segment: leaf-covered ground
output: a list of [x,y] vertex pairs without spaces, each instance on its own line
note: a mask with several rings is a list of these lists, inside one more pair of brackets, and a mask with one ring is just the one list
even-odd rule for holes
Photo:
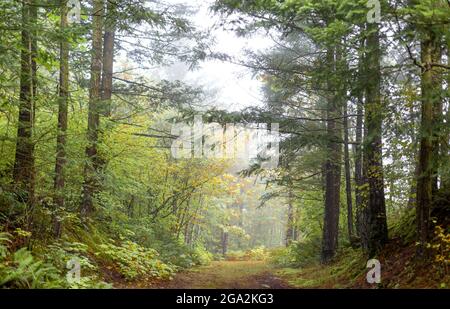
[[152,286],[154,288],[176,288],[183,289],[188,288],[197,289],[206,288],[241,289],[283,289],[290,288],[290,285],[283,279],[276,275],[276,270],[269,263],[262,261],[215,261],[209,265],[195,268],[179,273],[171,280],[160,282]]

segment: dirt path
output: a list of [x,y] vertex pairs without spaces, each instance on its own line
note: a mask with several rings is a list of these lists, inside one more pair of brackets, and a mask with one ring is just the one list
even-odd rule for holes
[[211,263],[211,265],[199,267],[179,273],[175,276],[173,280],[159,283],[153,288],[193,289],[207,288],[239,289],[286,289],[291,287],[287,283],[274,274],[274,269],[266,263],[261,261],[219,261]]

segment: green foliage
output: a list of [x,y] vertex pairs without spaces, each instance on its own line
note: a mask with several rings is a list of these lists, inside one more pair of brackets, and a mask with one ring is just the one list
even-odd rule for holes
[[95,253],[98,257],[111,264],[117,265],[118,270],[126,279],[131,280],[147,278],[167,278],[171,276],[175,269],[173,266],[163,263],[158,257],[159,255],[156,250],[145,248],[132,241],[124,241],[119,245],[114,245],[111,239],[111,243],[99,244],[99,251]]
[[54,262],[60,269],[64,268],[68,261],[74,258],[80,261],[81,267],[85,269],[96,270],[97,268],[89,259],[87,256],[87,251],[88,247],[86,244],[78,242],[63,242],[61,243],[55,243],[48,246],[50,250],[46,250],[46,254],[48,258]]
[[[39,248],[35,251],[44,251],[44,256],[39,256],[34,254],[26,248],[22,248],[14,252],[8,249],[12,236],[6,233],[0,233],[0,287],[7,288],[73,288],[77,289],[84,288],[109,288],[112,286],[100,280],[95,272],[97,269],[86,256],[86,245],[79,243],[56,243],[48,246],[48,248]],[[79,281],[68,281],[66,277],[67,271],[67,262],[75,258],[78,263],[79,261],[82,272]]]
[[321,238],[316,237],[306,241],[295,241],[290,244],[287,248],[282,248],[271,251],[271,262],[277,265],[287,267],[300,267],[318,262],[320,258]]
[[365,279],[367,259],[361,250],[346,247],[339,250],[339,251],[334,261],[330,264],[324,265],[320,263],[316,262],[306,265],[299,269],[288,268],[280,270],[280,274],[287,277],[292,285],[299,288],[316,288],[325,287],[340,288],[353,287],[358,284],[357,281],[362,278]]
[[30,251],[25,248],[22,248],[14,252],[8,251],[8,246],[11,242],[11,235],[6,233],[0,233],[0,287],[7,288],[54,288],[64,286],[64,282],[58,270],[52,265],[35,258]]
[[0,287],[17,288],[54,288],[64,286],[63,280],[58,270],[54,266],[35,259],[31,253],[26,248],[22,248],[12,254],[9,260],[4,261],[0,266]]
[[228,252],[226,256],[226,259],[232,261],[263,261],[267,259],[268,258],[271,251],[264,247],[265,246],[260,246],[255,248],[254,248],[244,251],[240,250],[236,250]]
[[2,232],[0,234],[0,259],[5,259],[8,253],[8,249],[7,245],[12,242],[11,241],[10,238],[11,238],[11,234]]
[[441,226],[437,225],[434,230],[434,236],[431,242],[426,246],[431,250],[435,265],[443,276],[450,276],[450,228],[448,227],[446,229]]
[[249,260],[262,261],[267,259],[269,254],[269,252],[264,246],[260,246],[249,250],[248,249],[245,255],[245,257]]
[[233,261],[245,260],[245,252],[241,250],[235,250],[227,252],[226,256],[226,260]]
[[206,249],[203,245],[199,244],[192,251],[191,255],[196,265],[206,265],[210,264],[213,259],[213,254],[206,250]]
[[175,239],[172,239],[163,245],[158,246],[161,253],[161,259],[169,263],[181,268],[188,268],[192,267],[196,265],[205,265],[209,264],[212,260],[212,254],[205,249],[203,245],[199,244],[192,248],[180,241]]
[[393,222],[390,226],[390,233],[391,237],[397,237],[402,240],[404,244],[412,243],[416,239],[416,235],[417,231],[415,223],[415,209],[408,209],[396,219],[393,220]]
[[356,280],[359,276],[365,272],[366,268],[367,259],[365,255],[361,250],[349,247],[345,247],[338,251],[336,261],[339,261],[331,269],[331,275],[337,278],[345,277],[350,279],[350,283],[354,280]]

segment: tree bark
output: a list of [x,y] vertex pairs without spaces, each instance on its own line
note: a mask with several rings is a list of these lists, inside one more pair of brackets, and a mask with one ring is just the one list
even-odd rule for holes
[[435,109],[439,99],[440,89],[437,89],[436,80],[438,76],[436,68],[432,67],[433,57],[435,50],[438,46],[436,38],[432,31],[427,34],[427,38],[422,41],[421,46],[421,61],[423,66],[421,78],[421,93],[422,107],[421,112],[420,147],[418,165],[417,195],[416,210],[416,215],[418,238],[419,244],[417,252],[419,257],[425,256],[425,246],[430,237],[430,219],[431,205],[433,197],[433,173],[434,169],[433,165],[436,158],[433,157],[434,115]]
[[286,247],[290,245],[295,238],[295,212],[293,203],[294,201],[292,188],[289,188],[288,199],[287,220],[287,225],[285,239],[285,243]]
[[388,239],[385,198],[384,189],[384,180],[382,160],[382,125],[384,109],[383,103],[381,97],[381,72],[380,67],[381,53],[378,24],[371,24],[368,28],[369,33],[367,40],[367,80],[365,108],[366,112],[367,139],[365,143],[368,167],[367,175],[368,179],[369,191],[367,210],[368,252],[370,256],[376,255]]
[[[366,147],[364,147],[362,155],[362,177],[361,182],[362,184],[360,188],[361,198],[361,206],[360,213],[361,217],[360,226],[360,233],[361,245],[364,251],[368,251],[369,243],[368,218],[368,199],[369,195],[368,172],[369,168],[368,157]],[[364,144],[368,139],[368,132],[367,127],[364,123],[363,128],[364,135],[363,136]]]
[[[443,104],[441,91],[443,82],[442,69],[438,68],[433,68],[433,87],[437,89],[433,91],[433,116],[434,122],[432,147],[433,149],[433,159],[432,166],[433,164],[432,181],[432,194],[434,197],[437,193],[439,188],[440,175],[442,159],[441,152],[441,145],[443,141],[441,137],[443,132],[444,119],[443,116]],[[432,63],[441,63],[442,51],[439,40],[434,41],[434,47],[432,53]]]
[[[338,243],[339,208],[340,206],[340,183],[341,169],[340,165],[341,157],[341,147],[339,142],[341,139],[336,119],[339,115],[340,108],[336,94],[331,90],[336,88],[335,81],[329,80],[328,83],[329,94],[327,112],[327,131],[328,143],[327,147],[326,172],[325,205],[323,233],[321,261],[328,264],[335,255]],[[334,72],[336,67],[335,50],[330,48],[327,53],[327,63],[333,64]]]
[[347,115],[348,117],[348,112],[347,101],[344,105],[344,122],[343,120],[344,128],[344,155],[345,169],[346,187],[347,209],[347,226],[349,241],[352,242],[354,233],[353,228],[354,224],[353,219],[353,209],[352,194],[351,173],[350,166],[349,143],[348,120]]
[[[357,109],[355,140],[355,173],[354,171],[355,179],[355,197],[356,219],[356,229],[357,235],[361,238],[362,233],[363,215],[363,187],[364,183],[362,170],[363,166],[363,131],[364,109],[364,99],[365,79],[363,74],[365,66],[364,61],[364,54],[361,52],[358,65],[358,79],[356,99]],[[363,39],[360,47],[362,51],[365,46],[365,40]]]
[[104,4],[102,0],[93,0],[93,9],[92,42],[91,76],[90,81],[89,105],[88,116],[88,124],[87,135],[88,145],[86,149],[86,153],[87,161],[84,170],[83,197],[80,212],[83,219],[88,218],[94,210],[94,203],[93,198],[98,185],[98,181],[97,168],[99,164],[98,159],[98,150],[97,146],[99,133],[99,108],[101,97],[101,82],[102,60],[102,39],[103,17]]
[[115,28],[115,4],[109,0],[107,3],[107,14],[105,22],[104,44],[103,47],[103,59],[102,82],[102,95],[103,111],[105,116],[108,117],[111,115],[111,100],[112,96],[113,74],[114,54]]
[[[442,166],[446,167],[450,167],[450,131],[447,125],[447,131],[446,129],[442,136],[441,150],[443,158]],[[445,192],[450,192],[450,173],[442,173],[442,188],[444,188]],[[447,81],[446,97],[450,97],[450,70],[447,70],[446,74],[447,74]],[[450,34],[447,39],[447,64],[450,68]],[[446,123],[449,124],[450,122],[450,107],[448,107],[446,113]]]
[[363,201],[362,192],[363,181],[362,168],[362,156],[363,118],[364,111],[363,106],[363,99],[358,97],[357,108],[356,130],[355,141],[356,142],[355,149],[355,197],[356,219],[356,227],[357,235],[361,237],[362,211],[362,199]]
[[221,242],[222,248],[222,255],[225,256],[226,256],[228,247],[228,240],[229,236],[228,231],[224,230],[222,230]]
[[[56,154],[55,173],[54,186],[55,192],[54,203],[56,207],[53,219],[53,228],[55,237],[60,238],[62,231],[61,223],[59,219],[59,210],[64,207],[65,201],[64,195],[65,179],[66,151],[65,152],[66,142],[66,137],[68,125],[68,106],[69,84],[69,43],[66,38],[61,38],[60,47],[59,89],[58,108],[58,126],[57,137]],[[68,11],[67,5],[65,0],[61,0],[60,9],[60,29],[62,33],[67,29],[68,21],[67,15]]]
[[37,15],[37,8],[33,0],[25,0],[22,5],[22,23],[21,42],[22,46],[20,59],[21,59],[19,106],[18,126],[13,178],[23,202],[28,205],[27,223],[30,224],[30,216],[34,201],[34,187],[35,183],[34,174],[34,152],[33,133],[34,107],[36,91],[36,60],[37,54],[36,31],[32,27],[36,27]]

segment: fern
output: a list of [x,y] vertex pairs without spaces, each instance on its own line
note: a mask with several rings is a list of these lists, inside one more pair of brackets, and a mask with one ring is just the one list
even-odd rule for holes
[[57,269],[51,265],[35,259],[31,253],[25,247],[15,252],[11,261],[6,262],[0,270],[0,287],[19,288],[53,288],[60,287],[64,284]]
[[8,249],[7,244],[11,242],[10,237],[11,239],[12,235],[8,233],[2,232],[0,234],[0,259],[4,259],[7,255],[8,253]]

